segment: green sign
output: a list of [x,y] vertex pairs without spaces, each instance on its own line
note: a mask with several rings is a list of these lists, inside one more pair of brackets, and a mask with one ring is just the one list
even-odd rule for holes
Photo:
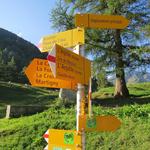
[[86,125],[87,128],[96,128],[96,117],[92,118],[87,118]]
[[72,133],[64,133],[64,144],[74,144],[74,134]]

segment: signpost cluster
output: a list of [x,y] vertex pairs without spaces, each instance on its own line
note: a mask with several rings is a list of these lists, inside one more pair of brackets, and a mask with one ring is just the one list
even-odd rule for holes
[[[91,62],[84,57],[84,45],[85,41],[84,34],[84,28],[94,28],[117,29],[123,29],[128,25],[129,21],[122,16],[114,16],[95,14],[76,14],[75,19],[75,24],[77,28],[63,32],[61,32],[51,35],[45,36],[41,39],[39,44],[39,48],[41,52],[48,52],[47,60],[43,59],[39,59],[35,58],[27,68],[25,72],[30,82],[33,86],[55,88],[64,88],[73,90],[77,90],[77,112],[76,119],[77,117],[76,126],[76,130],[68,130],[48,129],[43,136],[48,143],[44,150],[85,150],[85,132],[102,131],[114,131],[120,127],[121,123],[115,116],[105,115],[107,116],[95,116],[92,114],[91,97]],[[85,102],[87,101],[85,98],[84,88],[85,84],[89,86],[88,103],[88,114],[86,114],[85,109]],[[77,54],[73,51],[74,47],[76,47]]]

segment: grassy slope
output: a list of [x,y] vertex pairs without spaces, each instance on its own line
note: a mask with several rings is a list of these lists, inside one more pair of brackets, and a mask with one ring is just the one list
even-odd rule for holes
[[7,105],[42,105],[50,105],[51,103],[50,99],[51,100],[52,100],[58,96],[58,92],[49,91],[44,89],[32,87],[28,85],[28,86],[23,85],[25,84],[18,84],[12,83],[10,84],[6,82],[0,82],[0,118],[5,116],[6,106]]
[[94,93],[93,92],[92,98],[93,96],[93,102],[99,104],[103,106],[121,106],[131,104],[137,103],[138,104],[145,104],[150,102],[150,82],[146,82],[148,83],[132,84],[128,85],[129,92],[130,94],[130,98],[125,98],[117,99],[117,100],[113,98],[114,87],[110,87],[101,89],[98,91]]
[[[27,117],[24,117],[16,119],[0,119],[0,150],[41,150],[47,144],[42,137],[44,133],[48,128],[67,129],[75,129],[75,106],[65,107],[62,102],[58,100],[58,101],[54,102],[49,109],[42,113]],[[132,150],[136,149],[139,150],[149,150],[150,144],[150,104],[146,104],[140,105],[135,104],[131,105],[126,105],[119,107],[113,107],[113,108],[98,106],[93,106],[94,115],[95,114],[99,115],[110,114],[117,116],[122,122],[121,128],[113,133],[102,132],[100,133],[92,132],[94,133],[86,133],[86,149],[89,150],[127,150],[125,149]],[[138,84],[134,86],[130,86],[130,90],[135,96],[139,96],[142,101],[142,98],[147,99],[150,97],[150,90],[146,87],[150,87],[150,83]],[[113,98],[106,99],[109,95],[108,93],[112,93],[112,88],[107,88],[109,89],[104,89],[94,94],[98,96],[105,98],[105,100],[109,100]],[[45,90],[43,91],[39,89],[34,89],[35,94],[31,93],[32,97],[38,97],[41,91],[41,95],[47,95],[50,93]],[[49,104],[49,102],[43,101],[41,97],[39,103]],[[2,97],[0,103],[4,102],[5,98],[6,97]],[[24,103],[26,100],[24,98]],[[32,102],[29,103],[33,104]]]

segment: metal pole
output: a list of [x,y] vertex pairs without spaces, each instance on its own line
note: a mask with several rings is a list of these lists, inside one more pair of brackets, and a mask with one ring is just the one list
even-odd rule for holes
[[92,89],[92,78],[90,77],[89,81],[89,85],[88,98],[88,112],[90,119],[92,116],[92,103],[91,99]]
[[[81,110],[85,108],[82,107],[82,103],[85,103],[85,98],[84,89],[84,85],[83,85],[79,83],[78,82],[77,91],[77,113],[76,118],[77,116],[76,121],[77,119],[76,124],[76,128],[78,132],[79,130],[79,115],[83,114],[82,115],[85,113],[85,110]],[[76,49],[79,50],[79,55],[84,56],[85,56],[84,48],[83,44],[82,46],[78,45],[77,44]],[[85,150],[85,134],[84,130],[80,131],[83,133],[81,133],[82,135],[82,150]]]

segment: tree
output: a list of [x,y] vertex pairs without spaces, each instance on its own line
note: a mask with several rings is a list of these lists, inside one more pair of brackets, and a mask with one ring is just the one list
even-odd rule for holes
[[[62,24],[55,24],[54,14],[61,20],[61,19],[77,12],[86,13],[96,13],[103,14],[118,15],[122,15],[126,17],[126,18],[130,20],[130,24],[126,29],[122,30],[96,30],[92,29],[86,30],[86,51],[92,54],[94,59],[97,63],[99,71],[105,69],[109,72],[115,72],[116,76],[116,80],[114,96],[117,97],[129,97],[129,92],[126,85],[125,78],[125,69],[127,68],[134,69],[140,66],[148,63],[149,58],[145,58],[143,54],[141,56],[141,49],[145,48],[146,38],[144,32],[141,31],[142,27],[149,23],[150,19],[150,9],[148,8],[148,4],[147,0],[118,0],[120,1],[112,0],[88,0],[90,1],[84,0],[67,0],[63,3],[67,4],[66,7],[62,7],[63,1],[60,0],[59,3],[62,5],[57,5],[55,9],[51,12],[55,13],[50,17],[52,22],[55,26],[55,28],[59,28],[63,27],[63,29],[73,28],[72,23],[73,19],[68,20]],[[58,9],[65,10],[65,13],[58,13],[54,10],[60,10]],[[71,24],[71,26],[68,25]],[[139,45],[140,42],[140,47]]]

